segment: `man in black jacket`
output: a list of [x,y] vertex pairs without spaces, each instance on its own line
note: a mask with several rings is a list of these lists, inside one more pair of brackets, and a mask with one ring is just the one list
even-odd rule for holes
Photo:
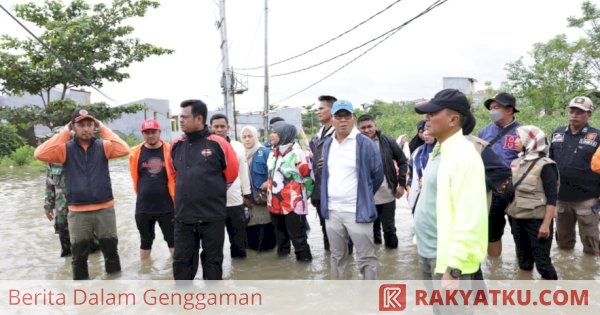
[[235,152],[229,143],[223,138],[211,133],[206,125],[207,107],[201,100],[188,100],[181,103],[180,125],[185,135],[174,141],[172,148],[172,154],[173,166],[176,172],[175,203],[175,219],[174,254],[173,271],[175,280],[193,280],[197,272],[200,246],[203,252],[200,256],[204,280],[222,280],[222,268],[225,222],[227,217],[226,206],[226,192],[229,187],[237,178],[239,165]]
[[323,164],[322,157],[322,151],[323,145],[328,138],[332,136],[335,130],[333,124],[331,111],[333,103],[338,100],[335,97],[327,95],[323,95],[318,98],[319,102],[318,111],[318,117],[322,126],[318,132],[314,135],[309,144],[312,154],[311,160],[314,177],[315,187],[313,192],[311,195],[311,203],[317,210],[323,234],[324,246],[325,251],[329,251],[329,243],[326,231],[325,220],[321,214],[320,207],[320,191],[321,175]]
[[380,151],[384,168],[385,180],[377,191],[374,197],[378,213],[378,217],[374,224],[374,240],[376,244],[382,244],[381,233],[381,229],[383,225],[384,241],[386,248],[395,249],[398,245],[398,239],[396,234],[395,219],[396,199],[401,197],[404,193],[406,184],[407,159],[395,140],[377,130],[377,125],[373,116],[367,114],[358,117],[358,127],[361,133],[371,139],[378,144]]

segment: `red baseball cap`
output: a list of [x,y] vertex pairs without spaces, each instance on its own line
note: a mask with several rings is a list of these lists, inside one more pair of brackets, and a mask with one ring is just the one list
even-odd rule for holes
[[156,120],[152,119],[147,119],[145,120],[144,120],[141,126],[141,130],[142,132],[146,130],[160,130],[160,126],[158,122]]

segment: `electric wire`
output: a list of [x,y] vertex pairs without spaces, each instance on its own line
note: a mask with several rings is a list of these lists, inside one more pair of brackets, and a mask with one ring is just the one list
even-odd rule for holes
[[38,42],[52,55],[59,61],[62,66],[75,75],[80,79],[88,86],[92,88],[114,104],[118,105],[118,103],[111,97],[102,91],[94,85],[84,76],[68,62],[61,57],[52,49],[44,42],[38,37],[26,26],[9,11],[0,3],[0,8],[5,12],[26,31]]
[[426,14],[432,10],[440,6],[449,0],[438,0],[426,9],[411,19],[402,24],[404,26],[394,29],[391,33],[387,31],[387,35],[382,39],[369,48],[359,55],[327,75],[315,82],[300,90],[277,101],[273,102],[273,104],[276,104],[286,100],[299,94],[309,89],[335,74],[354,62],[355,61],[369,52],[399,31],[405,26],[409,24],[413,21]]
[[[285,59],[268,65],[270,67],[298,58],[307,54],[332,42],[340,38],[361,26],[368,22],[377,16],[383,13],[391,8],[403,0],[397,0],[392,3],[382,10],[378,12],[349,29],[338,35],[328,40],[323,43],[316,46],[303,52],[293,56]],[[247,68],[241,68],[237,70],[245,71],[254,70],[264,68],[264,64],[263,66],[259,66]]]
[[[394,33],[398,30],[404,27],[411,22],[423,14],[428,12],[429,8],[424,11],[415,17],[402,24],[391,29],[378,36],[367,41],[344,52],[325,60],[309,66],[295,70],[287,72],[270,75],[270,77],[277,77],[289,75],[294,74],[301,72],[306,71],[319,66],[335,60],[353,52],[365,46],[382,38],[391,33]],[[254,75],[243,73],[237,73],[248,77],[261,78],[265,75]]]

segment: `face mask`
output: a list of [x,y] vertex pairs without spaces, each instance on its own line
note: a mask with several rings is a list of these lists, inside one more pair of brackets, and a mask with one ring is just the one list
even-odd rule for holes
[[502,119],[503,117],[502,111],[501,113],[500,111],[493,109],[495,110],[491,110],[489,113],[490,120],[494,123],[495,123]]

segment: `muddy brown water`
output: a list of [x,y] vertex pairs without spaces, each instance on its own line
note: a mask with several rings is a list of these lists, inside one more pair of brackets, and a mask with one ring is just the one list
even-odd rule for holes
[[[71,258],[59,258],[60,246],[53,229],[53,224],[46,219],[43,210],[44,172],[16,169],[0,172],[0,207],[4,212],[0,220],[0,234],[2,238],[0,245],[0,279],[56,280],[71,279]],[[166,245],[158,228],[151,259],[143,264],[139,259],[139,236],[134,220],[135,198],[126,160],[111,161],[111,175],[116,206],[119,249],[123,273],[112,278],[105,275],[102,253],[91,254],[89,260],[90,276],[94,279],[172,279],[172,262]],[[329,279],[329,254],[323,250],[322,236],[315,209],[310,209],[308,219],[311,227],[308,236],[314,259],[310,264],[296,262],[293,256],[279,258],[274,251],[259,253],[250,250],[245,260],[231,260],[229,256],[229,242],[225,241],[223,275],[224,279]],[[397,202],[396,224],[399,240],[399,249],[389,250],[379,244],[377,252],[380,262],[380,279],[419,279],[419,273],[416,247],[413,243],[413,220],[404,198]],[[600,280],[599,258],[582,254],[580,240],[573,251],[560,251],[554,242],[551,255],[560,279],[590,279]],[[519,272],[515,256],[513,239],[507,226],[503,239],[503,253],[500,259],[488,260],[483,264],[484,278],[489,279],[540,279],[536,271],[532,274]],[[353,263],[347,274],[347,279],[359,279],[357,267]]]

